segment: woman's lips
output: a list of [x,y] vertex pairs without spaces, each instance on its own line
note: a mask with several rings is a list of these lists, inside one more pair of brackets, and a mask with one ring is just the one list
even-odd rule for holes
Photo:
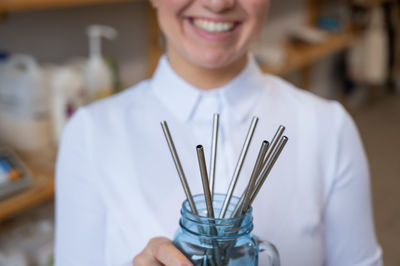
[[193,25],[197,27],[210,33],[214,33],[225,32],[232,30],[235,24],[234,22],[225,22],[213,21],[204,19],[194,18],[192,21]]
[[212,41],[221,41],[229,38],[233,35],[240,24],[239,22],[222,20],[205,18],[195,18],[186,18],[185,21],[196,33],[196,34],[205,39]]

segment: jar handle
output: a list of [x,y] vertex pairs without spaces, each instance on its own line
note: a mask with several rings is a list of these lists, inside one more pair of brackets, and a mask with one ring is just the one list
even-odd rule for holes
[[272,266],[280,266],[280,259],[278,249],[271,243],[267,241],[263,240],[261,240],[257,238],[256,241],[258,247],[259,257],[260,259],[260,255],[263,253],[265,253],[268,257]]

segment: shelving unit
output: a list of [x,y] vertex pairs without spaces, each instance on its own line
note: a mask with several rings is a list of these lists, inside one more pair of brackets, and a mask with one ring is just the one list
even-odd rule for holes
[[[41,167],[35,167],[29,164],[30,160],[29,159],[25,160],[33,175],[33,183],[30,187],[22,191],[7,198],[0,200],[0,222],[6,220],[43,203],[53,200],[55,191],[54,170],[54,158],[51,158],[48,165]],[[125,2],[139,2],[144,0],[55,0],[0,0],[0,18],[6,19],[5,13],[36,10],[90,5]],[[157,33],[156,27],[156,23],[151,22],[149,31],[150,41],[152,41]],[[155,21],[154,9],[149,8],[149,18]],[[154,45],[149,54],[153,54],[155,52]],[[152,59],[153,63],[156,59]]]
[[395,0],[365,0],[363,1],[353,1],[355,2],[354,5],[357,6],[368,8],[375,7],[373,6],[381,5],[385,3],[391,3],[397,1]]
[[141,1],[139,0],[0,0],[0,12],[6,12],[25,11],[42,9],[57,8],[76,6],[98,4],[111,3],[126,2]]
[[337,34],[332,34],[322,43],[313,45],[309,44],[294,45],[292,44],[286,44],[285,49],[287,57],[287,61],[282,66],[278,68],[274,68],[267,65],[262,65],[261,67],[265,72],[276,75],[280,76],[284,76],[293,72],[301,69],[311,65],[316,62],[330,55],[347,48],[354,44],[357,40],[358,34],[351,31],[343,33]]
[[353,31],[349,31],[342,33],[331,33],[324,42],[317,44],[295,44],[288,43],[285,45],[285,49],[287,60],[281,67],[272,67],[265,64],[261,65],[261,68],[264,72],[284,77],[296,71],[300,71],[301,75],[301,88],[305,90],[311,90],[312,82],[312,65],[327,57],[350,47],[357,42],[360,34]]
[[16,194],[4,199],[0,201],[0,222],[7,219],[12,217],[22,212],[40,204],[52,200],[54,196],[54,170],[52,166],[49,167],[32,169],[31,170],[33,177],[33,182],[32,186]]

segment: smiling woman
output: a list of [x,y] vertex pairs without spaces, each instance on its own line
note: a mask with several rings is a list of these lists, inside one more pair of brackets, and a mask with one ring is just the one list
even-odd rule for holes
[[[214,88],[223,85],[239,73],[246,64],[246,57],[250,44],[256,39],[264,24],[267,15],[269,0],[204,0],[196,1],[186,0],[182,1],[170,0],[151,0],[157,10],[159,25],[167,40],[167,52],[170,64],[179,75],[183,76],[185,80],[199,88],[206,89]],[[214,77],[212,82],[204,82],[204,79],[198,80],[199,72]]]
[[[186,195],[181,188],[159,121],[168,121],[188,183],[194,194],[201,193],[202,186],[194,148],[202,143],[207,154],[210,150],[214,114],[219,112],[220,118],[214,182],[215,193],[226,194],[246,132],[253,116],[261,118],[252,142],[259,143],[273,136],[279,125],[286,125],[286,134],[290,140],[253,204],[254,233],[262,239],[270,240],[279,249],[282,265],[309,266],[351,266],[381,266],[381,250],[375,238],[370,201],[368,165],[356,127],[350,117],[339,103],[322,99],[299,89],[276,77],[263,74],[248,50],[263,26],[269,6],[269,0],[151,0],[157,10],[158,20],[167,42],[166,54],[161,59],[153,77],[138,84],[117,95],[82,108],[71,119],[64,133],[59,152],[56,175],[56,266],[85,265],[143,265],[190,265],[195,261],[203,261],[204,252],[187,258],[170,241],[178,226],[179,208]],[[256,161],[257,147],[250,147],[234,192],[237,196],[245,190],[251,173],[250,165]],[[268,260],[259,256],[259,265],[269,265]],[[233,261],[226,255],[228,265],[244,265]]]

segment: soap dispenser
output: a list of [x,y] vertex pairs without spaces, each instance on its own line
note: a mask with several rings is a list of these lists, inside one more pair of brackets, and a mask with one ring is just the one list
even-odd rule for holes
[[89,56],[85,70],[85,86],[88,103],[108,96],[112,94],[113,88],[113,77],[112,72],[110,68],[107,64],[102,55],[101,48],[101,37],[111,40],[117,38],[117,31],[113,28],[109,26],[99,25],[91,25],[87,28],[87,32],[89,39]]

